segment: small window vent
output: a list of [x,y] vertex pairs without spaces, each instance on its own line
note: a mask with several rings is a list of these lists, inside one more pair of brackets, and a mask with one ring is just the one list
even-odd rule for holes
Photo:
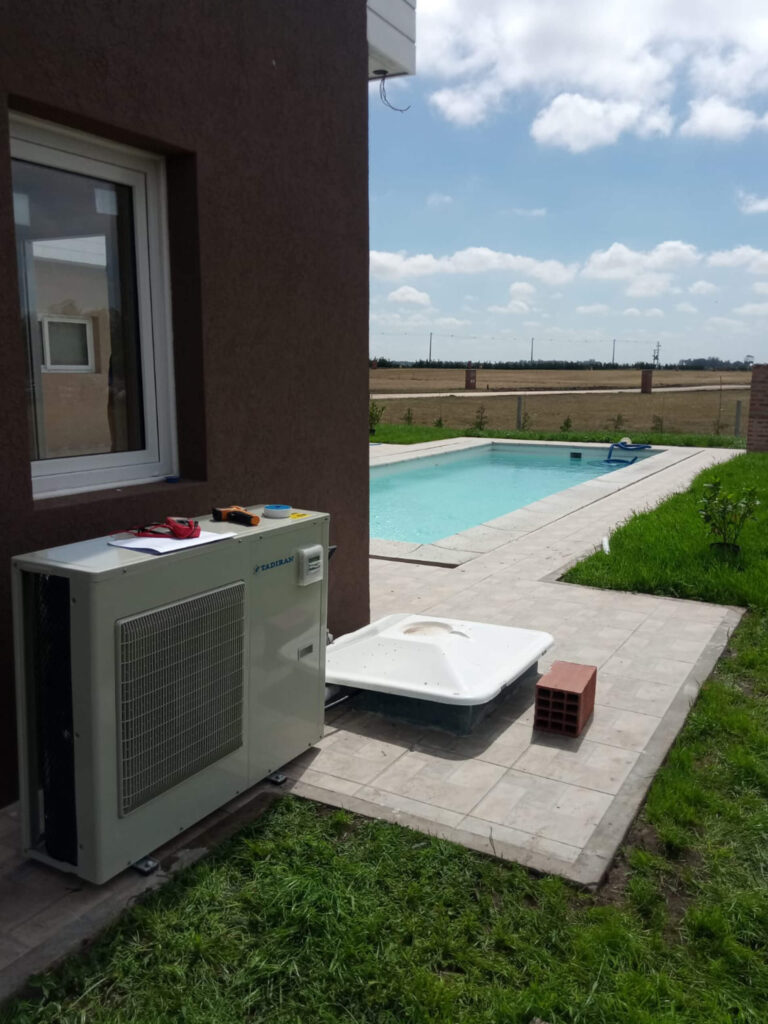
[[242,736],[245,584],[238,583],[143,614],[118,621],[118,730],[120,777],[119,810],[123,816],[241,746]]

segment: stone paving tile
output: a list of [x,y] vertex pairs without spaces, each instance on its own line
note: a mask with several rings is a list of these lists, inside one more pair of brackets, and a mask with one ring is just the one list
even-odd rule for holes
[[[369,783],[387,767],[397,760],[402,753],[403,747],[395,743],[347,732],[340,728],[338,732],[328,738],[328,744],[321,749],[313,748],[303,753],[286,767],[285,772],[290,778],[297,778],[299,770],[305,768],[360,784]],[[325,743],[325,736],[321,742]]]
[[639,758],[639,752],[588,740],[578,740],[553,736],[546,738],[537,738],[519,758],[514,765],[515,770],[612,794],[616,794]]
[[468,815],[461,820],[460,829],[469,833],[491,839],[491,848],[500,858],[513,859],[517,848],[549,857],[555,857],[568,863],[574,863],[581,853],[581,847],[558,842],[545,837],[484,820]]
[[659,725],[660,718],[632,711],[619,709],[596,704],[594,714],[587,726],[583,735],[593,742],[606,744],[638,752],[643,751]]
[[314,770],[308,767],[303,767],[293,762],[283,770],[290,779],[299,780],[309,785],[336,793],[351,796],[358,792],[362,787],[362,783],[348,780],[343,778]]
[[445,826],[458,827],[464,815],[434,803],[408,797],[402,794],[381,789],[376,786],[364,786],[359,789],[356,795],[358,799],[365,800],[376,806],[381,806]]
[[510,768],[528,748],[531,742],[531,724],[524,724],[518,720],[510,721],[502,718],[497,714],[493,714],[479,725],[470,736],[461,737],[426,729],[416,745],[416,750],[435,754],[446,758],[457,759],[473,759]]
[[0,935],[0,970],[8,966],[29,950],[28,946],[4,935]]
[[375,779],[375,788],[465,814],[470,811],[503,775],[505,770],[502,766],[474,760],[451,761],[422,751],[408,751]]
[[510,769],[494,787],[472,810],[472,817],[503,825],[572,846],[583,847],[613,800],[613,795],[532,775]]
[[646,679],[651,681],[681,685],[691,671],[692,663],[657,657],[633,656],[631,652],[626,655],[622,654],[622,648],[604,663],[602,667],[605,673],[611,676],[624,676],[633,678]]
[[600,705],[639,713],[660,718],[665,714],[679,690],[679,686],[675,684],[668,684],[620,676],[614,677],[603,671],[598,679],[597,696]]

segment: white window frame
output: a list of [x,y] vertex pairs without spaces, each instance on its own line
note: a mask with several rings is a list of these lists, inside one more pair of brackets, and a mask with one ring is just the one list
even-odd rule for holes
[[[95,367],[93,341],[93,325],[90,317],[83,317],[45,314],[39,318],[42,326],[43,352],[42,371],[56,373],[94,373]],[[50,323],[75,323],[84,325],[86,330],[87,364],[55,364],[51,362],[50,347]]]
[[124,185],[132,188],[145,447],[141,450],[39,460],[30,463],[35,498],[159,481],[178,474],[176,433],[166,195],[165,161],[162,157],[23,115],[10,115],[11,157]]

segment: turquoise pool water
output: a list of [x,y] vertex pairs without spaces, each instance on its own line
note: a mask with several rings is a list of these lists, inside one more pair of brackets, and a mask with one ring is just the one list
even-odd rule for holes
[[[482,448],[427,457],[370,469],[370,537],[381,539],[430,543],[520,508],[585,481],[622,468],[604,464],[609,448],[591,448],[521,445],[491,445]],[[639,460],[654,456],[654,451],[635,452]],[[571,458],[571,452],[581,452],[581,459]],[[616,453],[624,459],[631,455]]]

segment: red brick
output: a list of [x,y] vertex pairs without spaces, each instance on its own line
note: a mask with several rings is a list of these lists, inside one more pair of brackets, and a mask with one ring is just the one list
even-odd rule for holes
[[579,736],[593,713],[595,698],[597,667],[561,661],[556,661],[548,672],[536,684],[534,728],[573,737]]

